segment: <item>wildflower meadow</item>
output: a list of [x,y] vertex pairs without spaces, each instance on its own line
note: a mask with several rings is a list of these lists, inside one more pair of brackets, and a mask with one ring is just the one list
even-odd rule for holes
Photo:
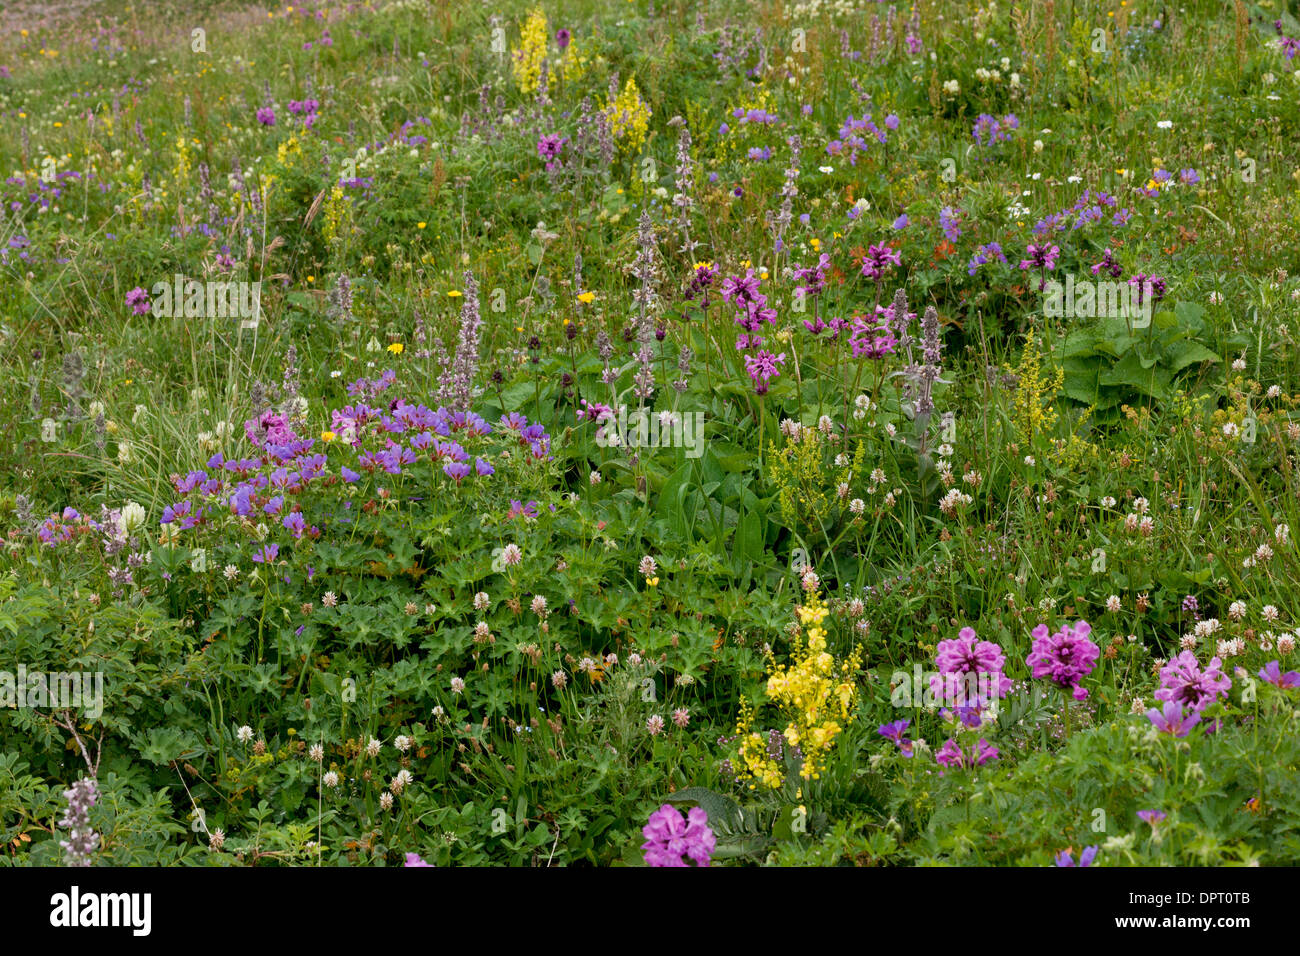
[[22,1],[0,10],[0,865],[19,867],[1204,867],[1292,865],[1300,851],[1300,8],[1294,0],[361,0],[269,6],[232,0]]

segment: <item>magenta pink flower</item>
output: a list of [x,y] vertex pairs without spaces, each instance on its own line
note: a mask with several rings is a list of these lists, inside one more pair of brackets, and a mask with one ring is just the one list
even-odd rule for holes
[[1232,681],[1222,673],[1220,658],[1214,656],[1203,671],[1193,651],[1185,650],[1163,667],[1160,673],[1161,687],[1153,694],[1156,700],[1186,705],[1189,709],[1198,713],[1221,696],[1226,696]]
[[138,315],[146,314],[150,311],[151,305],[148,293],[142,287],[136,287],[129,291],[125,298],[126,305],[131,308],[134,313]]
[[1055,634],[1049,634],[1047,626],[1041,624],[1031,632],[1034,639],[1032,650],[1026,661],[1035,678],[1047,678],[1064,690],[1070,690],[1075,699],[1082,700],[1088,696],[1088,691],[1079,686],[1079,681],[1092,671],[1100,655],[1100,648],[1088,638],[1091,628],[1087,622],[1079,621],[1071,628],[1063,625]]
[[686,817],[670,804],[665,804],[651,814],[643,831],[646,841],[642,846],[646,865],[653,867],[684,867],[688,865],[682,858],[687,857],[700,866],[709,866],[717,839],[708,824],[707,814],[700,806],[692,807]]
[[949,738],[936,754],[936,760],[940,765],[954,769],[966,769],[980,766],[990,760],[998,758],[1000,752],[983,738],[967,752],[963,752],[953,739]]
[[409,852],[405,854],[404,867],[429,867],[432,865],[425,861],[417,854],[413,852]]
[[973,628],[967,627],[960,630],[958,638],[942,641],[937,648],[936,663],[941,674],[930,678],[930,688],[945,699],[967,703],[966,687],[973,680],[965,675],[973,675],[978,686],[980,676],[988,691],[999,697],[1005,696],[1011,689],[1011,681],[1003,673],[1005,657],[998,643],[980,641]]
[[765,350],[761,350],[755,355],[745,355],[745,362],[747,370],[756,387],[756,392],[761,395],[767,393],[769,380],[780,375],[779,366],[785,361],[785,353],[773,354]]

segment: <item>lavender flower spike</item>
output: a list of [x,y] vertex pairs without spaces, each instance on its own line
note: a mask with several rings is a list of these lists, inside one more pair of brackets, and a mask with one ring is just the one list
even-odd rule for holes
[[464,299],[461,310],[459,338],[451,372],[450,392],[452,409],[456,411],[470,411],[473,383],[479,366],[479,343],[481,324],[477,282],[469,270],[464,275],[465,282]]
[[83,778],[62,793],[68,804],[59,826],[68,831],[68,839],[59,842],[65,853],[65,865],[72,867],[89,867],[92,863],[92,857],[99,846],[100,837],[91,827],[89,820],[89,810],[98,800],[97,784],[93,778]]

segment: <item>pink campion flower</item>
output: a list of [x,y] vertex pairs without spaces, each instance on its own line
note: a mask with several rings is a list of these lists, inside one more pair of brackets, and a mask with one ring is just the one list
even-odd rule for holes
[[646,839],[642,847],[646,864],[652,867],[687,867],[683,855],[699,866],[709,866],[717,839],[708,824],[708,815],[701,806],[692,807],[685,818],[671,804],[665,804],[651,814],[642,832]]
[[1055,633],[1050,633],[1046,625],[1041,624],[1031,632],[1034,639],[1031,652],[1026,660],[1034,678],[1047,678],[1064,690],[1070,690],[1075,700],[1084,700],[1089,692],[1078,685],[1081,679],[1091,673],[1100,655],[1100,648],[1088,638],[1091,630],[1089,623],[1080,620],[1073,627],[1063,626]]
[[135,314],[140,315],[146,314],[150,311],[151,305],[148,293],[142,287],[136,287],[129,291],[125,298],[125,303]]
[[1222,671],[1220,657],[1213,657],[1203,671],[1193,651],[1185,650],[1165,665],[1160,672],[1161,686],[1154,694],[1155,700],[1181,704],[1198,713],[1221,696],[1226,696],[1232,682]]

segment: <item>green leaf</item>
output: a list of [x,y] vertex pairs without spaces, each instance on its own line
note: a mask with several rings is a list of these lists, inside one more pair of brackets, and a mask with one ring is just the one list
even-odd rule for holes
[[1193,341],[1181,341],[1174,344],[1169,350],[1170,370],[1175,374],[1190,365],[1202,362],[1213,362],[1218,363],[1222,361],[1221,357],[1200,343]]

